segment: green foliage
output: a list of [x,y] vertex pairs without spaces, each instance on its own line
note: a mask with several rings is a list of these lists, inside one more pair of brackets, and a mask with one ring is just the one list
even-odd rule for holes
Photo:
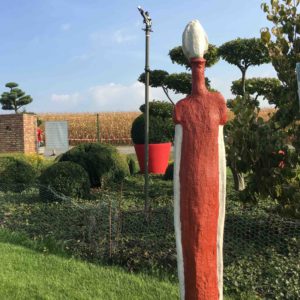
[[[31,189],[20,194],[0,193],[0,218],[5,229],[24,233],[35,242],[41,241],[45,246],[34,250],[43,251],[45,255],[57,249],[51,245],[50,236],[68,255],[98,263],[108,262],[132,271],[152,273],[159,276],[163,275],[172,280],[176,280],[177,269],[173,217],[173,199],[172,182],[161,180],[161,176],[150,176],[151,183],[150,187],[151,211],[149,222],[145,221],[142,198],[144,181],[141,175],[126,177],[122,191],[102,190],[93,195],[94,201],[75,199],[71,202],[53,203],[43,203],[34,201],[39,191]],[[294,220],[281,218],[273,212],[274,206],[270,201],[260,202],[256,207],[235,201],[239,195],[232,189],[232,179],[229,172],[228,176],[226,213],[224,243],[224,289],[226,294],[231,294],[234,299],[252,299],[256,296],[265,299],[299,299],[299,293],[299,236],[299,224]],[[111,235],[109,230],[110,221],[112,222]],[[6,242],[16,244],[11,240],[6,238]],[[29,248],[29,244],[21,244]],[[253,298],[245,296],[251,294]],[[117,212],[121,208],[121,214]],[[3,240],[0,231],[0,239]],[[113,242],[109,242],[112,236]]]
[[71,161],[77,163],[83,167],[86,171],[88,173],[92,188],[93,187],[101,187],[104,180],[112,180],[118,182],[122,181],[129,173],[128,166],[125,160],[120,155],[115,147],[98,143],[85,143],[77,146],[71,149],[62,155],[59,160],[60,162],[65,161]]
[[[283,0],[272,0],[269,5],[265,3],[262,4],[262,9],[267,15],[267,19],[273,23],[273,26],[270,33],[269,28],[263,28],[261,32],[261,37],[269,52],[272,64],[276,71],[278,78],[282,83],[281,91],[280,91],[277,103],[278,110],[274,117],[274,121],[278,127],[283,128],[292,124],[299,115],[299,104],[297,90],[297,82],[295,70],[296,66],[296,63],[300,61],[300,15],[298,9],[300,3],[299,1]],[[274,39],[270,39],[273,34]]]
[[169,75],[165,80],[165,82],[164,82],[168,89],[173,90],[175,93],[190,94],[192,89],[192,77],[190,73],[186,73],[182,72],[183,73],[174,73]]
[[2,105],[2,109],[5,110],[13,110],[16,112],[14,113],[19,113],[19,109],[24,106],[32,102],[33,99],[29,95],[25,95],[25,92],[18,88],[18,84],[14,83],[15,82],[11,82],[4,85],[10,89],[10,90],[11,91],[2,93],[0,100],[0,104]]
[[56,163],[45,169],[39,178],[40,185],[40,195],[41,201],[46,202],[50,202],[62,200],[60,196],[66,196],[74,198],[86,198],[89,194],[90,187],[90,183],[88,175],[86,171],[79,165],[73,162],[65,161],[60,163]]
[[[169,90],[176,92],[174,93],[190,94],[192,89],[192,78],[191,73],[181,72],[183,73],[176,73],[168,74],[167,72],[160,70],[154,70],[150,72],[150,79],[149,83],[151,87],[162,87],[168,98],[169,96]],[[145,83],[145,73],[142,73],[138,79],[140,82]],[[211,90],[210,81],[206,76],[205,80],[207,88]]]
[[[237,259],[233,262],[225,269],[224,286],[224,292],[234,295],[239,295],[250,291],[263,297],[263,299],[299,299],[300,295],[300,290],[299,286],[300,274],[299,264],[295,263],[297,260],[296,256],[290,255],[286,256],[278,254],[273,250],[269,250],[267,253],[254,255],[250,257],[244,257]],[[264,289],[258,286],[258,282],[261,282],[264,281],[265,285]],[[281,274],[287,274],[284,276]],[[298,260],[300,259],[298,255]]]
[[[227,42],[219,47],[219,53],[221,57],[229,63],[233,64],[239,68],[242,74],[241,80],[233,83],[232,91],[242,96],[232,101],[228,102],[228,106],[234,113],[234,119],[227,124],[225,131],[227,138],[226,149],[227,147],[227,162],[231,169],[235,180],[235,186],[236,190],[244,190],[244,177],[243,173],[247,169],[251,168],[251,162],[247,160],[250,155],[251,149],[250,136],[256,136],[255,132],[258,122],[261,123],[263,120],[258,119],[259,103],[257,99],[257,95],[261,93],[261,85],[259,84],[263,79],[258,80],[254,79],[246,81],[246,72],[250,66],[259,65],[270,61],[268,51],[260,39],[239,39],[241,38]],[[251,97],[250,94],[256,94],[255,98]],[[255,89],[259,86],[259,90]],[[251,89],[249,92],[247,88]]]
[[133,175],[139,172],[139,168],[136,158],[133,157],[133,155],[128,155],[127,154],[126,159],[129,169],[130,175]]
[[[160,87],[165,84],[165,79],[168,77],[169,73],[163,70],[151,70],[150,73],[149,80],[149,84],[150,86],[155,88]],[[139,76],[138,81],[145,83],[145,73],[143,73]]]
[[24,190],[27,187],[34,182],[37,175],[37,173],[33,167],[30,164],[23,160],[12,157],[0,157],[0,190],[5,191],[12,191],[16,192]]
[[[155,117],[168,118],[172,118],[173,112],[173,105],[165,101],[154,100],[154,101],[149,102],[149,115]],[[140,110],[143,114],[145,111],[145,104],[144,104],[140,106]]]
[[[276,104],[276,103],[278,99],[278,91],[281,87],[281,85],[280,81],[276,78],[251,78],[245,80],[245,88],[248,94],[252,96],[257,100],[257,98],[261,96],[264,99],[268,100],[269,104]],[[242,81],[241,79],[232,82],[231,90],[234,95],[237,95],[242,96],[243,94],[243,86]]]
[[[163,90],[169,101],[174,104],[169,94],[170,89],[176,93],[190,94],[192,89],[192,82],[191,73],[181,72],[183,73],[174,73],[170,74],[163,70],[150,70],[150,76],[149,83],[151,87],[162,87]],[[178,64],[186,67],[186,69],[190,69],[190,65],[187,59],[184,55],[181,46],[179,46],[174,48],[169,51],[169,55],[173,63],[177,63]],[[210,44],[208,51],[204,56],[206,60],[206,67],[210,67],[219,61],[219,55],[216,46]],[[145,73],[143,73],[139,76],[138,81],[145,83]],[[210,80],[207,78],[205,78],[207,88],[214,91],[210,85]]]
[[[173,107],[171,104],[163,101],[153,101],[149,103],[149,143],[155,144],[156,143],[162,143],[169,142],[173,141],[174,137],[174,124],[172,119]],[[144,144],[145,138],[145,128],[144,113],[136,118],[133,122],[131,130],[131,137],[134,144]],[[142,105],[139,109],[143,112],[146,106]]]
[[[178,64],[186,67],[186,69],[190,69],[191,68],[190,64],[188,60],[185,56],[182,49],[182,45],[174,48],[169,51],[169,55],[171,59],[172,63],[176,63]],[[220,57],[219,56],[218,49],[215,45],[209,44],[207,53],[205,53],[204,58],[205,60],[206,58],[206,67],[210,67],[217,63],[218,62]]]
[[270,62],[270,58],[269,55],[268,50],[260,39],[253,38],[249,39],[244,39],[238,38],[238,39],[227,42],[220,46],[218,50],[221,57],[229,63],[235,65],[240,69],[242,73],[245,73],[248,67],[255,65],[259,65]]
[[165,172],[163,179],[166,180],[173,180],[174,168],[174,162],[173,162],[169,164]]
[[41,172],[53,163],[53,161],[49,159],[45,159],[44,156],[40,156],[42,155],[31,153],[33,154],[15,153],[2,153],[1,155],[0,153],[0,158],[3,157],[8,157],[13,158],[24,161],[25,162],[31,165],[31,167],[33,167],[38,177],[41,173]]

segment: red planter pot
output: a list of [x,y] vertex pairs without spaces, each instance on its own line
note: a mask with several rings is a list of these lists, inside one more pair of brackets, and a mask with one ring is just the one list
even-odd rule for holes
[[[160,144],[149,144],[149,156],[148,171],[149,173],[158,174],[164,174],[168,165],[170,151],[171,149],[171,143],[162,143]],[[145,165],[144,161],[145,157],[145,145],[143,144],[136,144],[134,145],[139,164],[141,172],[142,173],[144,173],[145,169]]]

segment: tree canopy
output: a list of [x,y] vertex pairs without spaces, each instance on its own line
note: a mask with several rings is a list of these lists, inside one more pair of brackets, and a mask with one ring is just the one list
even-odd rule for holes
[[278,78],[282,83],[282,87],[280,92],[279,99],[276,104],[278,110],[274,119],[277,123],[277,126],[284,127],[288,126],[295,121],[298,116],[299,118],[299,104],[297,90],[297,82],[295,70],[296,66],[296,63],[300,61],[300,15],[297,9],[300,3],[300,1],[284,0],[272,0],[270,4],[264,3],[261,6],[263,10],[267,15],[267,19],[273,23],[271,30],[268,28],[263,28],[261,31],[261,37],[269,52],[272,64],[276,71]]
[[11,91],[2,93],[0,100],[0,104],[2,105],[2,109],[5,110],[13,110],[16,112],[14,113],[19,113],[19,109],[24,106],[32,102],[33,99],[32,99],[30,95],[25,95],[25,92],[18,88],[18,84],[13,82],[10,82],[5,85]]
[[[187,94],[191,94],[192,84],[192,80],[191,73],[189,72],[174,73],[170,74],[163,70],[151,70],[149,83],[151,87],[161,87],[169,100],[174,104],[169,94],[170,89],[176,93]],[[179,46],[174,48],[169,51],[169,55],[173,63],[176,63],[183,66],[188,70],[190,70],[190,65],[182,50],[182,46]],[[216,46],[210,44],[207,53],[203,56],[206,60],[206,67],[210,67],[219,61],[219,56],[218,51]],[[138,79],[140,82],[145,83],[145,73],[142,73]],[[211,89],[210,82],[208,78],[206,78],[206,85],[208,89]]]
[[[276,104],[276,102],[278,98],[278,90],[281,86],[281,82],[276,78],[250,78],[245,80],[245,89],[248,94],[256,98],[254,99],[258,101],[258,97],[262,97],[267,100],[271,104]],[[243,91],[242,80],[240,79],[232,82],[231,91],[234,95],[243,95]]]
[[[189,61],[184,54],[182,49],[182,45],[174,48],[169,51],[169,55],[171,59],[172,63],[176,63],[183,66],[187,69],[191,68]],[[206,59],[206,67],[210,67],[212,66],[218,62],[220,58],[218,53],[218,49],[215,45],[209,44],[207,53],[204,54],[204,59]]]

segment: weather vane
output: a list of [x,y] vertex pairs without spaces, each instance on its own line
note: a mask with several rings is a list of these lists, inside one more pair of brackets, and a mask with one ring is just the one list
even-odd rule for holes
[[146,26],[147,29],[150,29],[152,25],[152,19],[151,19],[148,11],[144,11],[141,7],[142,6],[138,6],[138,9],[144,20],[143,21]]

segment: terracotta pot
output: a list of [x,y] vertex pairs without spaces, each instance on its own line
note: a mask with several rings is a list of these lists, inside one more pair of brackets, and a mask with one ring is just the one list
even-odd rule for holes
[[[171,143],[161,143],[159,144],[149,144],[149,156],[148,171],[149,173],[158,174],[164,174],[168,165],[170,151],[171,149]],[[144,168],[145,162],[144,164],[145,154],[145,145],[143,144],[136,144],[134,145],[139,164],[141,172],[142,173],[144,173],[145,167]]]

